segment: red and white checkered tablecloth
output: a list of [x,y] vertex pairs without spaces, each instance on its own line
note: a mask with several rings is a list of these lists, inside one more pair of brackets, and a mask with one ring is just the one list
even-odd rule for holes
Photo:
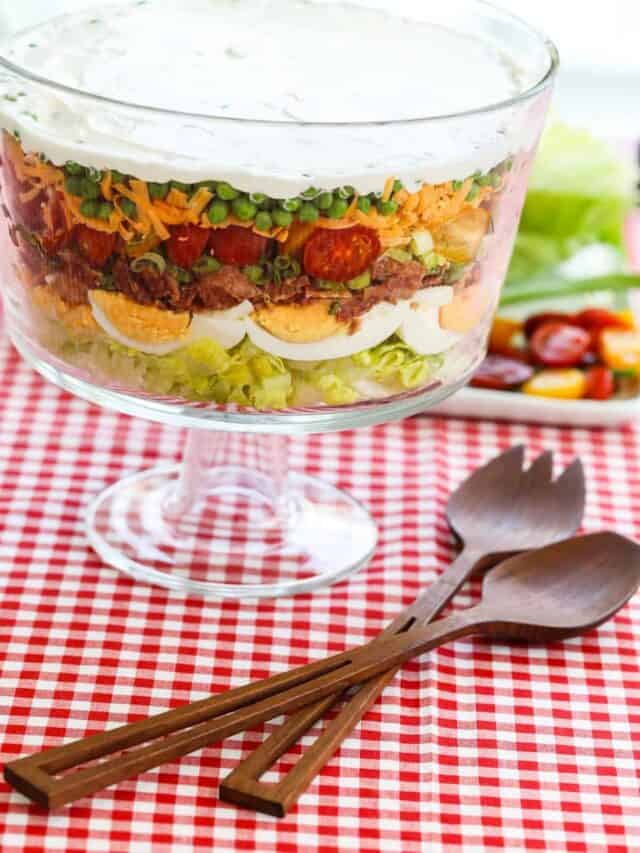
[[[370,566],[345,582],[311,595],[246,604],[185,598],[133,581],[101,564],[88,547],[83,534],[84,507],[98,491],[125,473],[179,457],[183,436],[178,431],[106,412],[56,390],[27,369],[6,342],[0,347],[1,417],[0,450],[0,724],[3,760],[166,709],[368,640],[442,570],[455,553],[443,513],[446,495],[471,469],[513,443],[526,442],[532,454],[551,447],[562,465],[581,454],[590,484],[585,529],[612,528],[640,539],[640,429],[592,431],[422,418],[349,433],[293,439],[292,466],[335,481],[370,506],[381,528],[381,544]],[[49,816],[0,783],[0,851],[184,852],[197,851],[402,851],[609,851],[640,851],[640,600],[635,600],[597,633],[545,648],[490,644],[480,639],[461,640],[405,668],[289,816],[280,821],[220,803],[217,783],[261,737],[260,731],[243,734]],[[455,606],[468,607],[480,594],[477,582],[460,593]]]

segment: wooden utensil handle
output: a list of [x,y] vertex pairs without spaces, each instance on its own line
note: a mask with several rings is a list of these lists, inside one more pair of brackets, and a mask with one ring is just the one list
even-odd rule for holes
[[[371,678],[375,675],[442,643],[475,631],[487,621],[488,615],[482,608],[476,607],[429,626],[414,629],[378,642],[373,642],[346,653],[205,700],[208,717],[193,726],[189,705],[144,721],[20,759],[5,766],[5,779],[24,794],[49,808],[60,806],[223,739],[281,714],[290,712]],[[80,765],[91,758],[106,756],[105,760],[58,778],[51,773]],[[157,738],[145,746],[116,755],[112,754],[128,746],[148,742],[152,737]],[[201,716],[203,702],[197,704]]]
[[[288,773],[276,783],[261,783],[260,776],[268,769],[342,697],[336,694],[304,708],[290,717],[270,735],[231,772],[220,785],[219,792],[223,800],[278,816],[283,817],[373,704],[397,673],[397,667],[379,675],[360,687],[318,737],[305,751]],[[465,549],[437,580],[420,596],[390,623],[380,636],[387,636],[408,630],[415,625],[425,624],[436,618],[484,558],[483,554]]]

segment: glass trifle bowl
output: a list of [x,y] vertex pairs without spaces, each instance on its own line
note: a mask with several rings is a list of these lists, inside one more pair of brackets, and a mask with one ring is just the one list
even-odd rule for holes
[[545,117],[558,58],[552,44],[515,17],[477,0],[457,0],[439,8],[406,0],[191,0],[181,4],[154,0],[106,6],[74,2],[0,4],[3,33],[0,67],[2,228],[1,279],[8,332],[23,357],[47,378],[89,400],[127,413],[191,428],[183,465],[144,472],[116,483],[92,503],[87,523],[90,542],[109,565],[182,591],[233,597],[290,594],[338,579],[366,563],[376,544],[376,527],[362,505],[327,483],[287,471],[287,434],[355,428],[417,413],[464,385],[481,359],[518,225],[531,162]]

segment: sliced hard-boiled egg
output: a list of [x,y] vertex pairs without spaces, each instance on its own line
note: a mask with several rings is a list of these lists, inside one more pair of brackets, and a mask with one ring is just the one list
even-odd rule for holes
[[90,307],[86,305],[80,305],[72,306],[65,302],[50,285],[32,288],[31,293],[34,304],[48,316],[64,324],[68,329],[78,332],[94,332],[98,330],[98,326],[92,314]]
[[184,345],[187,341],[191,318],[190,312],[172,312],[152,306],[140,305],[122,294],[103,290],[91,290],[88,295],[94,318],[101,328],[112,338],[124,346],[136,349],[149,354],[161,355],[169,353]]
[[421,355],[429,355],[444,352],[460,340],[461,335],[455,332],[441,328],[439,320],[440,309],[451,302],[453,298],[453,288],[448,286],[438,286],[419,291],[405,306],[404,320],[398,332],[403,341],[417,353]]
[[94,290],[89,293],[92,317],[109,336],[121,344],[148,354],[163,355],[170,353],[196,340],[212,339],[225,349],[229,349],[239,343],[246,336],[246,319],[254,308],[248,300],[227,310],[202,312],[191,317],[189,312],[174,312],[151,306],[140,305],[122,294],[101,290]]
[[[350,333],[349,324],[340,321],[330,314],[327,300],[306,305],[290,306],[292,310],[288,325],[277,327],[280,334],[284,330],[289,340],[271,333],[276,330],[273,321],[268,331],[264,312],[257,312],[247,322],[248,335],[255,345],[271,354],[282,358],[300,361],[314,361],[346,357],[378,345],[397,331],[405,316],[405,307],[384,302],[375,306],[359,318],[357,331]],[[321,320],[324,336],[320,338],[313,324]]]
[[337,319],[328,309],[327,301],[318,300],[304,305],[292,304],[275,305],[257,309],[253,314],[253,318],[256,324],[280,340],[296,344],[311,343],[325,339],[342,332],[347,328],[347,324]]
[[247,327],[246,321],[253,309],[252,303],[246,300],[238,305],[226,310],[210,311],[195,314],[192,321],[189,336],[190,340],[197,340],[203,338],[209,338],[214,340],[224,348],[229,349],[241,342],[246,335]]
[[452,301],[440,308],[440,325],[444,328],[457,333],[464,334],[470,331],[481,322],[485,316],[490,303],[490,297],[486,288],[479,282],[457,290]]

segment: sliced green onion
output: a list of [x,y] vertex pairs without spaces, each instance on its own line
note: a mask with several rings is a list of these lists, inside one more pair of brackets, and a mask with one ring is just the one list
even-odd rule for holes
[[301,198],[308,200],[314,199],[319,195],[320,191],[314,187],[310,187],[304,191],[300,194]]
[[155,252],[147,252],[134,260],[130,265],[131,269],[135,272],[141,272],[145,267],[150,265],[155,267],[161,274],[165,272],[167,267],[166,261],[163,256]]
[[117,170],[111,170],[111,178],[113,184],[123,184],[126,178],[125,174]]
[[87,167],[85,171],[87,178],[91,181],[95,183],[100,183],[102,179],[102,172],[94,167]]
[[358,198],[357,206],[358,210],[366,214],[370,211],[371,207],[371,200],[366,196],[362,196]]
[[167,272],[171,274],[179,283],[184,284],[192,282],[192,277],[191,273],[183,268],[179,267],[175,265],[169,264],[167,267]]
[[360,275],[347,282],[347,287],[351,290],[358,290],[363,289],[370,285],[371,281],[371,273],[367,270]]
[[196,261],[192,270],[198,274],[203,274],[217,272],[222,266],[221,262],[217,259],[210,255],[205,255]]
[[507,287],[503,293],[500,305],[511,305],[534,300],[545,300],[601,291],[610,291],[617,292],[640,288],[640,274],[615,274],[576,280],[565,280],[558,277],[533,277],[520,285]]
[[330,280],[324,279],[316,279],[315,286],[323,290],[334,291],[343,291],[345,286],[341,283]]
[[278,255],[273,262],[273,268],[278,271],[283,272],[289,269],[291,265],[291,258],[286,255]]
[[301,265],[299,261],[295,258],[291,258],[290,269],[290,273],[291,277],[298,277],[301,273]]
[[259,206],[263,204],[267,198],[266,194],[262,193],[249,193],[248,196],[249,200],[256,205]]
[[344,186],[337,189],[337,194],[340,199],[346,200],[351,198],[355,193],[355,189],[351,186]]
[[250,265],[242,268],[242,272],[253,282],[257,284],[261,282],[263,275],[263,271],[261,267],[257,265]]

